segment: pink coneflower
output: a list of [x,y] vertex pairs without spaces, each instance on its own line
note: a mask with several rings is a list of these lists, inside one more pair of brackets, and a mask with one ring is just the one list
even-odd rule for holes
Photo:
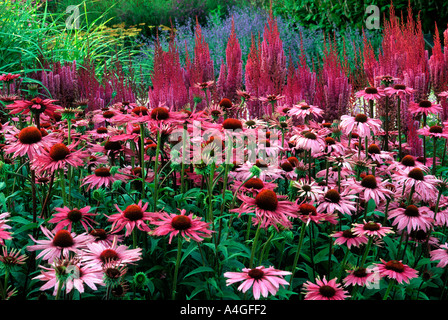
[[344,189],[341,194],[335,189],[328,189],[319,200],[319,204],[317,209],[322,212],[332,213],[336,211],[342,214],[352,215],[352,213],[356,211],[356,204],[353,200],[357,199],[356,195],[348,193],[348,189]]
[[310,105],[304,102],[300,103],[292,106],[292,108],[288,110],[287,114],[290,116],[294,116],[300,119],[311,118],[314,116],[321,116],[323,113],[323,109],[320,108],[316,106]]
[[91,207],[87,206],[79,209],[75,208],[71,209],[65,206],[56,208],[55,207],[56,213],[52,215],[54,216],[47,222],[52,223],[58,223],[53,230],[54,233],[66,227],[69,232],[71,232],[73,225],[79,222],[88,233],[89,229],[94,227],[92,225],[98,223],[91,218],[98,214],[93,213],[89,213]]
[[311,154],[314,155],[320,153],[325,147],[325,140],[316,132],[312,130],[307,130],[299,134],[291,137],[291,142],[295,143],[297,149],[301,149],[311,151]]
[[341,245],[346,244],[348,249],[349,249],[353,246],[355,247],[359,247],[364,244],[367,244],[368,240],[367,236],[366,236],[362,234],[355,234],[352,229],[347,229],[345,230],[336,232],[331,235],[332,237],[336,238],[334,243],[338,245]]
[[432,225],[434,221],[431,217],[430,212],[432,211],[427,207],[418,207],[414,205],[409,205],[405,208],[400,207],[389,211],[388,215],[388,219],[394,219],[392,225],[396,225],[398,230],[402,230],[407,229],[408,234],[409,233],[414,230],[420,230],[427,231],[432,228]]
[[120,111],[110,108],[105,109],[107,110],[98,110],[94,115],[91,120],[96,124],[104,124],[111,123],[115,122],[116,119],[119,119],[120,115],[122,115]]
[[365,222],[367,221],[363,220],[363,223],[357,224],[358,223],[353,224],[353,229],[352,227],[353,234],[362,236],[363,235],[369,237],[373,237],[377,239],[380,239],[384,237],[388,234],[390,233],[394,233],[394,232],[391,227],[385,227],[380,224],[373,221]]
[[253,219],[254,225],[259,224],[261,228],[267,228],[272,225],[277,229],[279,224],[286,228],[291,228],[293,223],[288,219],[297,217],[297,209],[295,204],[287,200],[283,200],[287,196],[282,196],[269,189],[264,189],[257,194],[255,198],[240,194],[238,198],[243,202],[239,208],[231,210],[231,212],[237,212],[239,215],[254,212],[255,216]]
[[235,190],[239,190],[239,192],[246,193],[250,193],[253,195],[257,194],[259,192],[264,189],[269,189],[273,190],[279,185],[275,184],[277,183],[267,182],[255,177],[253,177],[246,181],[245,182],[236,180],[232,182],[231,188]]
[[0,214],[0,244],[4,245],[4,240],[8,240],[12,238],[10,232],[5,230],[11,229],[10,225],[5,224],[10,220],[6,219],[10,215],[9,212],[5,212],[5,213]]
[[42,257],[43,259],[48,261],[48,263],[52,263],[56,258],[68,257],[70,252],[79,253],[81,248],[83,247],[90,238],[85,234],[81,234],[77,235],[68,231],[63,229],[56,232],[51,232],[45,227],[41,226],[42,231],[48,240],[36,240],[30,235],[29,235],[32,240],[37,244],[26,247],[29,251],[33,251],[42,250],[36,258]]
[[337,278],[332,279],[328,281],[326,280],[325,275],[322,280],[318,277],[315,284],[310,281],[304,282],[303,286],[305,293],[305,300],[344,300],[350,297],[347,290],[346,291],[341,288],[341,284],[336,283]]
[[350,286],[348,285],[356,286],[354,285],[361,286],[366,286],[368,287],[378,281],[377,276],[375,270],[371,268],[357,267],[356,269],[346,271],[349,273],[343,280],[345,286]]
[[402,99],[402,100],[406,98],[406,96],[408,96],[412,94],[415,90],[403,84],[396,84],[391,87],[388,87],[384,89],[385,94],[389,96],[396,95]]
[[447,266],[448,264],[448,243],[444,243],[444,244],[439,246],[439,248],[434,250],[430,251],[430,260],[432,261],[436,261],[438,260],[436,267],[443,268]]
[[436,114],[441,112],[442,108],[440,104],[436,104],[428,100],[423,100],[418,103],[411,101],[408,108],[410,113],[416,115],[424,115],[426,116],[430,114]]
[[244,293],[252,287],[253,296],[257,300],[262,296],[266,298],[268,294],[275,295],[278,291],[279,287],[290,284],[282,277],[291,274],[291,272],[278,270],[271,266],[267,268],[263,266],[259,266],[253,269],[243,268],[241,272],[228,272],[224,273],[224,277],[228,278],[226,281],[226,285],[228,286],[234,283],[243,281],[238,288],[238,290]]
[[20,251],[14,248],[10,249],[9,253],[7,247],[3,246],[2,249],[2,253],[0,256],[0,262],[2,262],[6,268],[10,268],[15,266],[24,264],[27,257],[26,255],[20,253]]
[[268,162],[261,159],[257,159],[255,163],[248,161],[243,164],[236,169],[235,179],[244,181],[252,176],[253,168],[260,169],[256,171],[259,173],[258,179],[259,178],[264,181],[272,180],[273,181],[277,179],[282,177],[283,170],[282,170],[273,164],[268,163]]
[[209,81],[207,81],[195,83],[194,82],[193,87],[203,90],[209,89],[210,88],[214,85],[215,81],[211,80]]
[[390,172],[400,171],[403,172],[408,173],[416,167],[423,171],[429,172],[429,168],[425,165],[416,160],[415,156],[410,155],[406,155],[399,161],[394,161],[390,162],[388,168]]
[[123,240],[123,235],[119,235],[113,234],[109,231],[107,231],[101,228],[94,228],[88,234],[92,241],[90,242],[96,242],[109,246],[115,241],[120,242]]
[[9,73],[7,74],[1,74],[0,77],[0,81],[10,82],[16,79],[20,78],[20,74],[13,74]]
[[441,181],[432,175],[424,175],[423,171],[417,167],[408,172],[402,171],[398,171],[392,175],[392,177],[400,191],[404,192],[404,194],[409,194],[413,192],[412,196],[416,196],[417,198],[427,202],[429,202],[438,196],[437,184]]
[[418,134],[423,136],[430,137],[435,139],[442,138],[448,139],[448,131],[445,126],[445,128],[437,125],[432,125],[434,126],[426,126],[418,130],[417,131]]
[[313,223],[319,224],[324,221],[325,221],[325,215],[317,211],[317,208],[313,205],[309,203],[303,202],[299,204],[297,202],[297,218],[308,225],[311,222],[315,222]]
[[41,274],[33,278],[38,280],[47,281],[39,290],[44,291],[54,287],[53,294],[55,296],[61,280],[64,281],[63,286],[65,286],[65,292],[70,293],[74,287],[79,293],[84,293],[84,284],[93,290],[97,290],[97,284],[104,285],[102,278],[102,272],[101,268],[84,266],[75,260],[66,261],[62,260],[55,263],[50,267],[40,266],[42,269]]
[[400,284],[404,282],[409,283],[410,279],[418,277],[418,271],[413,269],[407,265],[403,264],[401,261],[395,260],[391,260],[387,262],[382,259],[380,259],[382,263],[377,263],[377,269],[381,277],[387,277],[390,279],[394,279]]
[[381,120],[377,119],[373,119],[368,117],[364,114],[357,114],[356,116],[342,115],[340,125],[342,131],[346,133],[347,135],[355,131],[362,139],[366,137],[370,138],[372,134],[374,135],[378,134],[381,130]]
[[38,173],[47,172],[51,173],[60,169],[71,167],[75,168],[84,165],[84,159],[88,157],[89,153],[83,150],[76,150],[76,144],[65,145],[65,144],[60,142],[55,144],[48,149],[45,148],[39,156],[33,159],[32,165]]
[[87,243],[82,255],[82,261],[88,266],[101,266],[109,262],[119,262],[123,264],[132,264],[140,260],[141,258],[142,249],[140,248],[129,249],[127,245],[118,245],[116,236],[111,244],[107,244],[103,242],[93,242]]
[[[379,205],[381,201],[385,201],[393,196],[393,192],[389,189],[387,187],[389,183],[387,180],[382,181],[378,178],[373,175],[367,175],[359,182],[357,182],[353,185],[351,185],[351,192],[355,193],[359,193],[361,199],[367,202],[371,199],[373,199],[376,205]],[[349,187],[348,183],[346,187]]]
[[146,221],[151,221],[152,217],[152,213],[144,211],[149,207],[149,203],[145,203],[142,207],[142,202],[141,200],[136,204],[132,204],[128,206],[124,211],[120,209],[116,203],[115,205],[116,209],[120,212],[118,214],[114,214],[108,217],[108,221],[113,222],[111,227],[112,233],[116,233],[120,231],[126,226],[126,231],[125,236],[129,236],[131,234],[135,227],[142,231],[148,232],[152,231],[146,223]]
[[125,181],[128,178],[124,175],[119,173],[112,173],[110,169],[105,167],[100,167],[94,170],[94,174],[86,176],[83,180],[82,185],[88,185],[87,190],[94,188],[109,187],[117,180]]
[[236,90],[236,94],[242,98],[240,99],[243,99],[245,101],[253,100],[253,98],[251,94],[252,93],[250,93],[246,91],[240,90]]
[[34,113],[39,114],[43,113],[51,117],[53,116],[55,111],[62,108],[59,105],[52,104],[58,100],[48,99],[42,99],[38,97],[31,100],[32,101],[26,100],[20,100],[16,101],[12,104],[8,105],[6,108],[10,110],[10,114],[17,114],[21,112],[23,114],[27,114],[31,112]]
[[291,182],[291,186],[297,189],[296,191],[298,197],[307,200],[314,202],[317,202],[321,197],[324,193],[324,192],[321,187],[317,185],[315,181],[313,181],[310,183],[305,179],[299,179],[299,180]]
[[284,95],[276,94],[269,94],[271,95],[262,96],[264,97],[259,97],[259,100],[262,102],[274,103],[284,98]]
[[43,135],[43,132],[36,127],[32,126],[24,128],[18,132],[8,136],[4,136],[9,144],[5,146],[4,150],[6,154],[13,153],[14,158],[15,157],[27,155],[31,159],[43,153],[44,148],[50,148],[55,142],[55,138],[51,134]]
[[210,228],[210,223],[201,220],[201,218],[195,216],[191,213],[186,216],[186,209],[181,209],[180,214],[176,214],[164,212],[160,212],[154,213],[154,218],[151,224],[158,226],[150,233],[155,236],[163,236],[169,234],[169,244],[176,235],[182,236],[185,240],[190,241],[191,239],[195,241],[200,242],[204,240],[204,238],[210,238],[213,231]]
[[378,100],[385,95],[384,91],[382,88],[370,87],[366,87],[366,88],[356,92],[355,95],[355,96],[359,98],[361,97],[365,99],[366,100]]

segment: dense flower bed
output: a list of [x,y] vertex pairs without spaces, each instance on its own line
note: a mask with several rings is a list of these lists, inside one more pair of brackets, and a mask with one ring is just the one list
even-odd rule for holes
[[448,251],[446,228],[448,221],[446,149],[448,134],[446,58],[441,41],[437,36],[431,57],[425,50],[420,24],[409,16],[406,24],[398,24],[393,16],[384,28],[382,53],[376,57],[366,37],[361,73],[351,73],[331,38],[327,43],[321,68],[313,70],[303,54],[298,65],[288,66],[275,16],[269,14],[261,41],[253,38],[243,73],[242,54],[233,23],[218,78],[200,27],[196,25],[194,53],[182,64],[173,32],[166,52],[157,40],[151,86],[143,103],[133,85],[105,71],[103,83],[88,71],[92,60],[79,69],[77,64],[55,64],[51,70],[34,74],[43,86],[23,86],[21,73],[0,74],[2,110],[0,192],[1,299],[135,299],[140,300],[183,299],[282,299],[329,300],[444,299],[446,294]]

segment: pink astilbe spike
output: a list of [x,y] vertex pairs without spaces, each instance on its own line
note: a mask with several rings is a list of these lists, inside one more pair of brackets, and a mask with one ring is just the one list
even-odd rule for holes
[[289,64],[287,72],[287,80],[282,94],[286,96],[283,101],[286,105],[291,106],[301,101],[305,101],[310,104],[314,104],[314,99],[316,91],[317,75],[307,64],[305,52],[303,46],[303,40],[301,36],[301,54],[299,57],[299,62],[297,68],[295,68],[292,62],[291,53],[289,59]]
[[260,84],[261,80],[260,77],[261,63],[260,58],[260,42],[258,39],[258,46],[253,33],[251,39],[251,44],[249,52],[245,69],[245,83],[246,91],[250,93],[257,100],[247,101],[247,106],[249,113],[252,117],[260,117],[263,113],[261,109],[261,104],[258,99],[261,95],[260,88]]
[[347,114],[349,106],[349,100],[352,93],[352,87],[346,74],[344,68],[339,59],[335,41],[329,40],[326,44],[324,50],[323,64],[318,76],[319,81],[316,93],[316,99],[313,103],[319,106],[324,110],[325,120],[330,122],[341,117],[342,115]]
[[221,98],[227,98],[236,103],[239,99],[239,97],[236,93],[236,90],[241,88],[242,84],[242,54],[240,46],[238,39],[236,35],[235,26],[233,18],[232,17],[231,33],[227,44],[226,51],[226,63],[221,63],[220,75],[217,82],[217,90],[219,95],[218,99]]
[[175,41],[175,35],[172,30],[170,37],[169,48],[167,52],[163,51],[162,47],[157,36],[154,55],[154,69],[151,77],[152,83],[152,88],[148,91],[149,105],[154,106],[165,103],[173,109],[178,110],[180,109],[188,103],[188,93],[184,77],[184,71],[180,63],[179,54]]
[[[263,33],[263,39],[260,50],[260,75],[261,79],[260,84],[260,95],[265,96],[275,94],[281,94],[285,85],[287,72],[286,63],[286,57],[283,48],[283,43],[280,37],[280,31],[279,33],[277,22],[271,10],[269,14],[268,20]],[[270,111],[270,107],[266,109]]]
[[[199,83],[203,83],[215,80],[214,73],[214,68],[213,61],[210,56],[209,47],[204,38],[202,34],[201,27],[196,17],[195,37],[194,54],[193,60],[189,64],[188,77],[189,75],[189,91],[190,103],[192,106],[194,102],[193,100],[194,96],[200,96],[205,98],[205,93],[199,88],[195,87],[195,84]],[[198,103],[197,109],[203,109],[206,105],[205,99],[199,104]],[[214,84],[210,91],[214,92],[215,86]],[[208,93],[209,97],[210,100],[210,93]]]
[[448,75],[447,62],[445,59],[442,49],[441,39],[440,38],[438,29],[436,23],[435,25],[434,46],[432,50],[432,54],[429,60],[429,68],[431,85],[437,97],[438,97],[438,94],[446,89],[446,84]]

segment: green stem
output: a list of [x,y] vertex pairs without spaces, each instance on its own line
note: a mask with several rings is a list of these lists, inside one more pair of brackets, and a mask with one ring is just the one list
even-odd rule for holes
[[160,148],[161,140],[161,136],[160,132],[157,132],[157,142],[155,158],[154,180],[154,193],[153,197],[154,201],[154,211],[157,211],[158,191],[158,177],[159,171],[158,173]]
[[361,261],[359,265],[359,267],[363,267],[367,258],[367,256],[370,250],[371,244],[372,246],[373,238],[371,237],[370,236],[367,244]]
[[436,173],[436,159],[437,159],[436,155],[437,151],[436,153],[437,147],[436,149],[437,145],[437,139],[438,138],[434,137],[433,142],[433,160],[432,171],[432,175],[435,175]]
[[144,198],[145,192],[145,188],[146,174],[144,158],[145,152],[144,144],[145,136],[144,126],[143,123],[140,123],[140,163],[142,180],[141,195],[142,199]]
[[305,234],[306,229],[306,225],[307,226],[305,222],[302,222],[300,237],[299,236],[299,241],[296,252],[293,262],[292,271],[291,269],[292,274],[291,274],[289,286],[289,290],[291,289],[297,265],[301,251],[302,246]]
[[177,283],[178,273],[179,268],[180,264],[182,249],[182,238],[179,234],[178,237],[178,242],[177,255],[175,268],[173,281],[172,294],[172,300],[175,300]]
[[249,262],[249,268],[252,269],[253,267],[254,258],[257,244],[261,230],[261,224],[259,224],[256,232],[252,246],[251,254]]
[[387,300],[387,299],[392,288],[394,284],[395,279],[394,281],[394,279],[390,279],[389,283],[384,296],[383,295],[383,300]]

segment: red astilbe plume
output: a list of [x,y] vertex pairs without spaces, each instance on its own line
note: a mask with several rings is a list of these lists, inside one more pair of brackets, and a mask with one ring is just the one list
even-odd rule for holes
[[[210,54],[209,47],[202,34],[201,27],[196,17],[195,37],[194,54],[193,60],[186,65],[188,66],[189,90],[190,103],[193,105],[195,96],[200,96],[204,98],[202,102],[198,104],[197,109],[203,109],[206,105],[204,92],[199,88],[195,87],[195,84],[204,83],[215,80],[214,73],[214,66]],[[216,86],[214,84],[210,91],[214,91]],[[209,97],[210,100],[210,93],[208,93]]]
[[232,16],[231,34],[230,34],[226,49],[226,63],[221,64],[220,74],[217,83],[217,93],[221,96],[217,98],[227,98],[234,102],[238,102],[239,98],[240,97],[236,94],[236,90],[242,88],[242,53],[241,49],[235,30],[235,26],[233,17]]
[[260,89],[261,77],[261,73],[260,46],[260,41],[258,37],[258,46],[252,33],[251,44],[246,64],[245,71],[245,83],[246,91],[250,93],[252,97],[257,98],[251,101],[247,101],[247,106],[250,116],[255,117],[259,117],[264,114],[262,109],[261,111],[261,103],[258,99],[261,95]]
[[279,33],[277,22],[273,14],[272,10],[270,10],[267,24],[265,24],[263,35],[263,40],[261,44],[260,53],[261,71],[260,75],[261,79],[260,84],[260,92],[261,96],[265,96],[275,94],[277,95],[282,93],[285,84],[287,72],[286,63],[286,57],[283,48],[283,43],[280,37],[280,31]]
[[[76,61],[71,62],[67,62],[62,65],[59,61],[52,66],[51,71],[42,71],[40,75],[40,80],[42,84],[50,93],[52,98],[57,100],[59,105],[61,105],[63,108],[70,107],[77,98],[78,94],[77,89],[77,74]],[[47,94],[47,91],[42,89],[41,94]]]
[[371,43],[367,38],[365,33],[363,29],[363,64],[364,72],[368,80],[370,86],[374,87],[375,85],[375,78],[376,74],[375,73],[378,67],[378,61],[375,55],[375,53]]
[[78,85],[79,99],[88,100],[88,110],[90,111],[100,109],[105,106],[104,101],[101,96],[101,85],[99,81],[95,75],[95,68],[94,63],[88,56],[84,61],[78,69]]
[[170,35],[169,48],[167,52],[164,51],[160,43],[158,35],[155,43],[154,62],[154,68],[151,76],[152,86],[148,92],[149,104],[152,106],[157,106],[162,103],[165,103],[175,110],[179,110],[188,103],[188,91],[184,79],[184,71],[180,63],[179,52],[175,43],[175,36],[173,28]]
[[287,80],[283,91],[284,99],[282,102],[290,107],[295,104],[301,101],[304,101],[310,104],[314,104],[314,99],[316,91],[317,75],[307,64],[305,52],[303,46],[303,40],[301,34],[301,55],[299,56],[299,60],[297,68],[295,68],[291,57],[291,52],[289,55],[289,64],[287,72]]
[[323,64],[318,76],[318,83],[315,104],[321,107],[324,111],[325,120],[330,122],[334,120],[339,119],[342,115],[347,114],[350,103],[350,97],[352,93],[352,87],[349,82],[349,80],[344,67],[339,58],[335,40],[331,41],[331,39],[325,44],[324,51]]
[[434,48],[433,46],[431,58],[430,56],[429,60],[429,68],[431,85],[438,100],[438,94],[446,89],[446,85],[448,74],[447,66],[448,66],[443,53],[441,41],[437,25],[435,22]]

